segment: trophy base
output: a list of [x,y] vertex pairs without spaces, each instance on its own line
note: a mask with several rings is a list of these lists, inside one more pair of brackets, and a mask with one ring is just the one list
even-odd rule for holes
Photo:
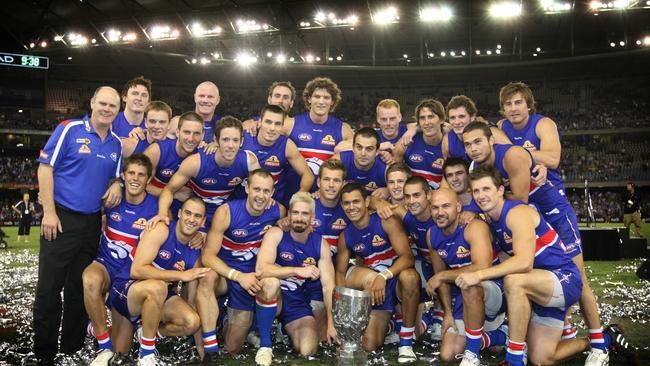
[[357,366],[366,365],[367,361],[367,355],[365,351],[361,349],[351,350],[345,350],[339,349],[337,353],[338,363],[339,366]]

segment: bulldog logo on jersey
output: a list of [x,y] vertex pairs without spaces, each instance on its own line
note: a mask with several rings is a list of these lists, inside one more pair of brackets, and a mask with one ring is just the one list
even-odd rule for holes
[[172,169],[166,168],[168,169],[165,169],[161,170],[161,174],[166,177],[171,177],[176,172]]
[[334,221],[331,225],[331,228],[335,230],[341,230],[345,229],[347,225],[344,219],[342,218],[338,218],[338,219]]
[[505,242],[510,244],[511,242],[512,244],[512,238],[505,232],[503,232],[503,238]]
[[237,237],[245,237],[247,234],[248,236],[248,231],[245,229],[234,229],[233,231],[232,229],[232,234]]
[[148,221],[144,218],[139,218],[132,224],[132,228],[140,230],[144,230],[146,226],[147,222]]
[[262,236],[271,228],[274,226],[269,224],[265,226],[262,230],[259,235]]
[[113,221],[120,222],[122,221],[122,217],[121,217],[120,213],[116,212],[112,212],[110,215],[110,217]]
[[171,257],[171,253],[169,251],[165,250],[161,250],[159,253],[159,257],[164,260],[169,260]]
[[201,180],[201,183],[205,185],[213,185],[217,183],[217,179],[216,178],[208,177]]
[[312,257],[308,257],[303,261],[303,265],[314,265],[314,267],[317,263],[316,260]]
[[325,145],[332,146],[336,145],[336,142],[332,136],[328,134],[321,140],[321,144]]
[[310,134],[306,133],[302,133],[298,135],[298,139],[305,142],[310,141],[312,140],[312,136]]
[[240,184],[241,184],[242,180],[240,177],[236,177],[234,178],[228,182],[228,186],[236,186]]
[[376,190],[378,188],[376,183],[373,181],[371,182],[370,182],[365,185],[365,189],[372,192]]
[[181,260],[174,263],[173,267],[175,270],[184,271],[185,269],[185,262],[182,260]]
[[353,251],[357,253],[360,253],[364,251],[365,247],[366,246],[362,243],[358,243],[353,247]]
[[412,154],[409,156],[409,160],[415,163],[422,162],[423,160],[423,159],[422,155],[418,154]]
[[280,166],[280,162],[277,156],[273,155],[272,154],[264,163],[264,165],[274,167],[278,167]]
[[432,168],[437,169],[442,169],[444,163],[444,159],[440,158],[431,163]]
[[90,154],[91,152],[90,148],[86,145],[84,144],[83,146],[82,144],[78,151],[78,153],[83,154]]
[[373,237],[372,242],[372,246],[375,247],[381,246],[385,244],[386,244],[386,240],[380,236],[376,234]]
[[295,258],[294,257],[293,253],[289,252],[281,252],[279,257],[286,261],[291,261]]
[[469,256],[470,254],[470,253],[465,247],[461,246],[459,246],[457,250],[456,255],[459,258],[465,258]]
[[531,142],[528,140],[526,140],[522,145],[525,149],[532,150],[536,150],[536,146]]

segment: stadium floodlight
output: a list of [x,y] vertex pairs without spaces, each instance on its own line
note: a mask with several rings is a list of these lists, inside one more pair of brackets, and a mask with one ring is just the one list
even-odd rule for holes
[[254,55],[248,52],[243,51],[239,53],[238,54],[235,59],[236,62],[243,66],[247,66],[257,62],[257,56]]
[[451,51],[450,54],[450,56],[455,57],[456,55],[455,51]]
[[637,40],[636,43],[636,45],[641,45],[642,44],[641,40]]
[[390,6],[375,13],[372,18],[374,23],[381,24],[387,24],[397,22],[399,19],[398,11],[396,7]]
[[173,29],[168,25],[156,25],[152,26],[149,32],[149,37],[154,40],[174,39],[179,37],[180,33],[177,29]]
[[210,59],[206,58],[207,57],[203,57],[200,59],[200,63],[203,65],[209,64],[211,62]]
[[202,23],[198,22],[194,22],[191,27],[188,27],[188,29],[192,35],[192,36],[197,37],[214,36],[222,33],[222,29],[220,26],[215,26],[212,28],[206,28]]
[[96,42],[97,42],[95,38],[94,37],[91,41],[92,44],[96,44]]
[[496,54],[501,54],[501,49],[498,49],[494,52],[496,52]]
[[126,34],[121,39],[125,42],[131,42],[136,40],[137,38],[137,37],[136,33],[132,32],[130,32]]
[[111,43],[120,41],[121,37],[121,33],[119,30],[113,29],[109,29],[106,33],[105,37]]
[[610,42],[610,47],[612,47],[612,48],[616,46],[617,45],[613,42]]
[[54,37],[54,41],[58,42],[63,41],[63,37],[59,35],[58,35]]
[[[330,56],[329,58],[328,56],[328,61],[333,61],[334,59],[334,58]],[[639,43],[640,45],[640,40]]]
[[539,47],[537,47],[536,50],[537,52],[541,52],[541,48]]
[[443,51],[440,53],[441,57],[446,57],[446,53],[447,52]]
[[80,34],[75,33],[71,33],[67,35],[67,37],[70,44],[70,45],[75,46],[82,46],[86,45],[88,42],[88,38]]
[[466,52],[465,51],[461,51],[461,55],[464,56],[466,55]]
[[193,58],[191,61],[192,64],[195,64],[199,61],[195,58]]
[[290,57],[289,60],[290,62],[294,62],[295,60],[295,58],[294,57]]
[[267,52],[266,56],[269,58],[271,58],[273,55],[273,53],[271,52]]
[[316,62],[320,62],[321,60],[321,58],[317,56],[315,59]]
[[319,22],[324,22],[326,19],[326,14],[324,12],[320,11],[315,15],[314,20],[315,20]]
[[33,42],[32,41],[29,45],[29,48],[34,48],[35,47],[35,43]]
[[624,41],[620,41],[619,44],[621,47],[625,46],[626,43]]
[[481,55],[481,51],[478,49],[476,50],[475,51],[476,56],[477,55]]
[[336,57],[337,62],[338,61],[341,61],[342,60],[342,56],[340,55]]
[[494,3],[490,5],[489,9],[489,13],[491,17],[498,18],[510,18],[515,17],[521,15],[522,11],[522,7],[520,3],[512,2],[497,2],[499,3]]
[[276,57],[276,62],[280,64],[282,64],[286,62],[286,56],[283,54],[278,54]]
[[487,50],[486,53],[488,55],[492,55],[492,51],[491,50]]
[[568,2],[564,1],[548,0],[541,0],[541,5],[545,13],[550,14],[561,13],[569,11],[572,9],[572,4]]
[[407,59],[408,58],[408,54],[403,54],[403,58]]
[[356,25],[358,23],[359,19],[357,15],[353,14],[350,14],[346,19],[348,24],[352,25]]
[[539,55],[536,53],[531,54],[534,56],[532,57],[536,57]]
[[310,54],[307,54],[305,57],[305,61],[309,63],[315,62],[314,61],[314,56]]
[[430,53],[427,55],[431,58],[434,58],[435,54],[434,56],[434,53],[430,52],[432,53]]
[[650,36],[646,36],[643,40],[643,44],[646,46],[650,46]]
[[72,57],[70,56],[68,56],[67,59],[68,60],[70,60],[68,61],[72,60]]
[[48,45],[46,41],[42,41],[40,44],[40,47],[44,48],[48,46],[46,45]]
[[450,7],[429,7],[427,8],[421,9],[419,15],[422,22],[448,21],[452,18],[453,14]]

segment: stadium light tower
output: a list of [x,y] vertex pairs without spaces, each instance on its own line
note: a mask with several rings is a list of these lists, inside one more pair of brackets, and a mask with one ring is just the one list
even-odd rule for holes
[[397,8],[394,6],[389,6],[373,14],[372,20],[377,24],[383,25],[393,23],[399,21],[399,16]]
[[520,3],[507,1],[503,2],[492,3],[489,8],[489,13],[491,17],[496,18],[513,18],[521,15],[522,11],[522,7]]
[[546,14],[554,14],[563,13],[571,11],[572,7],[571,3],[567,1],[547,0],[541,0],[541,5],[543,9]]
[[444,6],[434,6],[421,9],[419,14],[421,22],[429,22],[448,21],[454,16],[450,7]]

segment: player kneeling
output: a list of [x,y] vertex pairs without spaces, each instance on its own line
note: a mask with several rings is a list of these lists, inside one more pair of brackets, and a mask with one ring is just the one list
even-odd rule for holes
[[[159,365],[155,352],[156,338],[158,332],[171,336],[185,336],[194,334],[198,344],[201,338],[197,332],[200,327],[199,316],[192,306],[196,291],[196,280],[204,276],[211,269],[199,267],[200,250],[190,248],[187,244],[204,223],[206,207],[202,200],[194,197],[186,200],[180,210],[178,220],[167,225],[160,223],[152,230],[144,233],[140,240],[132,265],[124,267],[113,283],[109,297],[109,303],[112,307],[113,320],[125,325],[127,318],[134,326],[140,319],[142,323],[142,334],[140,338],[140,351],[138,365]],[[173,284],[179,281],[188,282],[187,295],[190,303],[172,291]],[[116,341],[120,336],[119,330],[114,330]]]
[[261,290],[257,291],[255,316],[260,336],[260,347],[255,358],[256,365],[268,366],[272,363],[272,352],[271,329],[273,320],[277,314],[294,347],[303,356],[309,356],[317,353],[319,341],[319,330],[311,310],[310,299],[305,290],[305,280],[321,280],[327,316],[327,337],[329,342],[338,340],[334,327],[332,311],[332,292],[334,285],[334,272],[329,245],[318,233],[310,232],[309,228],[314,217],[315,204],[310,195],[304,192],[298,192],[291,197],[289,210],[290,230],[285,232],[275,226],[265,234],[257,259],[256,270],[261,272]]
[[469,366],[480,365],[479,353],[482,348],[500,345],[505,345],[507,332],[500,327],[505,317],[505,302],[502,280],[486,280],[462,290],[453,283],[459,275],[490,267],[496,259],[492,249],[490,228],[483,220],[472,220],[465,228],[459,224],[461,204],[454,192],[446,187],[432,192],[431,201],[432,217],[437,225],[427,231],[427,242],[429,246],[435,274],[428,282],[427,291],[432,294],[437,288],[444,308],[443,335],[440,351],[441,360],[448,362],[453,360],[455,356],[465,352],[460,366]]

